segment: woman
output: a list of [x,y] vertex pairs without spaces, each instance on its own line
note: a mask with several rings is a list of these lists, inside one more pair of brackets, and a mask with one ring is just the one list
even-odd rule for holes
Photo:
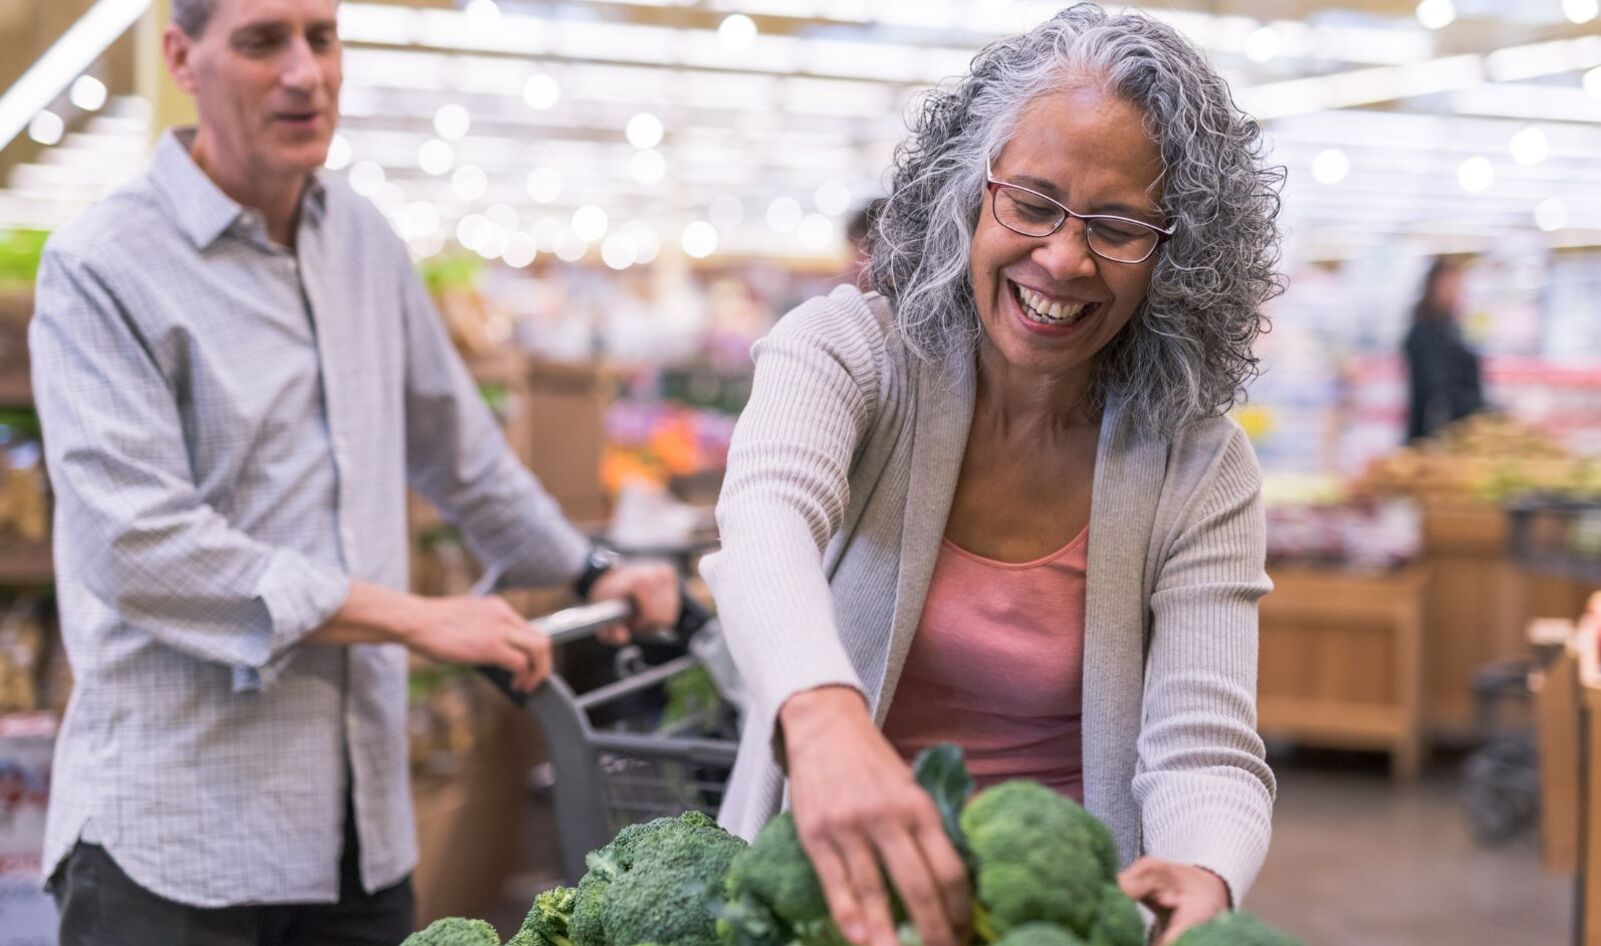
[[1267,589],[1258,466],[1239,427],[1221,416],[1253,371],[1259,305],[1275,292],[1277,174],[1259,167],[1260,136],[1199,52],[1158,21],[1083,4],[979,54],[968,77],[929,98],[898,158],[891,193],[873,227],[871,295],[845,286],[792,312],[757,346],[755,391],[736,431],[718,512],[724,548],[704,563],[732,650],[754,698],[721,819],[749,837],[787,800],[840,927],[855,943],[894,944],[879,864],[903,898],[927,946],[949,946],[968,911],[962,869],[906,762],[922,745],[945,738],[962,744],[981,782],[1028,774],[1078,797],[1113,829],[1125,865],[1122,886],[1157,910],[1165,942],[1243,897],[1265,854],[1275,784],[1255,731],[1256,601]]
[[1435,258],[1426,275],[1422,294],[1413,310],[1413,323],[1403,345],[1409,379],[1408,444],[1430,436],[1454,422],[1484,408],[1479,357],[1462,339],[1456,320],[1460,306],[1462,272],[1460,266],[1446,257]]

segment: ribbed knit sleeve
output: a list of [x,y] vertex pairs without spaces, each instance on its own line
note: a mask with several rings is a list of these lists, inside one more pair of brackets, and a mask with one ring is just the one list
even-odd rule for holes
[[1266,856],[1276,785],[1256,729],[1258,601],[1271,587],[1265,572],[1265,528],[1260,496],[1261,478],[1255,455],[1236,427],[1181,514],[1150,600],[1152,625],[1134,795],[1142,814],[1145,851],[1154,857],[1206,867],[1226,880],[1237,906],[1243,899]]
[[789,312],[753,350],[756,364],[752,395],[735,428],[717,513],[722,549],[702,560],[702,572],[715,597],[727,643],[753,699],[752,711],[770,728],[782,703],[794,694],[823,685],[839,684],[864,689],[839,637],[832,597],[822,561],[824,548],[839,529],[849,501],[848,476],[852,460],[877,411],[885,349],[885,329],[858,290],[845,286]]

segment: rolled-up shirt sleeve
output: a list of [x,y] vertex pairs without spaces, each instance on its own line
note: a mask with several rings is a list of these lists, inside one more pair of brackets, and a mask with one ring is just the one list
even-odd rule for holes
[[317,562],[292,549],[265,544],[237,529],[201,496],[194,483],[176,391],[160,369],[150,344],[120,305],[106,275],[89,262],[48,248],[41,262],[30,341],[36,402],[45,433],[46,458],[57,500],[57,555],[75,555],[80,566],[71,570],[98,600],[155,640],[198,659],[232,667],[235,690],[244,691],[270,684],[290,650],[332,616],[348,595],[349,579],[337,564]]

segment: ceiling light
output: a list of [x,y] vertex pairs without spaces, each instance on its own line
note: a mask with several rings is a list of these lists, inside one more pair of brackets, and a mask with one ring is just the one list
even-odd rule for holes
[[493,226],[484,215],[474,213],[464,216],[458,222],[455,233],[457,240],[463,247],[476,252],[483,238]]
[[1537,226],[1545,232],[1553,232],[1566,228],[1569,222],[1569,211],[1566,203],[1561,197],[1553,197],[1541,201],[1535,206],[1534,215]]
[[835,240],[835,229],[833,223],[829,218],[821,214],[808,214],[802,220],[798,229],[798,240],[804,248],[814,251],[826,250]]
[[433,124],[440,137],[446,140],[459,140],[467,134],[471,124],[471,117],[465,107],[452,103],[443,106],[436,112]]
[[1565,16],[1572,22],[1576,24],[1584,24],[1596,19],[1601,13],[1601,4],[1594,0],[1562,0],[1562,8]]
[[399,214],[405,202],[405,196],[398,184],[391,182],[385,182],[372,196],[373,203],[383,212],[387,215]]
[[697,220],[687,225],[683,231],[681,241],[684,252],[692,258],[701,259],[708,257],[715,253],[718,245],[718,232],[709,222]]
[[539,73],[529,77],[525,82],[523,90],[523,98],[526,104],[533,109],[543,111],[552,108],[560,98],[560,88],[556,79],[549,74]]
[[605,234],[608,224],[607,216],[601,208],[592,204],[579,207],[573,214],[571,222],[572,232],[581,240],[592,243],[600,239]]
[[587,251],[587,243],[568,230],[563,233],[557,243],[556,254],[562,260],[568,262],[576,262],[582,259]]
[[532,224],[531,231],[541,249],[553,253],[567,230],[560,220],[552,216],[547,215],[539,218]]
[[507,231],[519,230],[521,221],[516,210],[507,204],[497,203],[486,209],[485,216],[495,225]]
[[505,251],[509,234],[506,230],[491,223],[486,226],[475,251],[485,260],[492,260],[502,256]]
[[482,197],[487,189],[487,174],[481,169],[472,165],[463,165],[455,170],[451,178],[451,190],[462,201],[470,203]]
[[1311,167],[1312,175],[1317,182],[1326,185],[1338,184],[1347,177],[1350,169],[1350,163],[1346,154],[1339,149],[1331,148],[1320,152],[1314,157]]
[[1489,158],[1484,156],[1475,156],[1462,162],[1458,169],[1458,180],[1461,187],[1468,192],[1482,192],[1492,186],[1495,180],[1495,168]]
[[1421,0],[1416,9],[1416,16],[1419,22],[1428,29],[1438,30],[1447,26],[1456,20],[1457,12],[1452,0]]
[[836,216],[843,214],[850,208],[851,194],[849,187],[838,181],[831,180],[821,183],[814,194],[814,202],[818,210],[827,215]]
[[42,145],[49,146],[57,144],[63,138],[65,127],[62,118],[46,108],[37,113],[30,122],[28,126],[28,135],[34,141]]
[[631,160],[631,173],[635,180],[644,185],[653,185],[662,181],[666,173],[666,163],[661,152],[651,149],[636,152]]
[[1282,49],[1282,37],[1279,31],[1271,25],[1265,25],[1251,32],[1244,43],[1244,51],[1248,59],[1256,63],[1265,63],[1277,57]]
[[1549,156],[1549,144],[1546,134],[1538,126],[1529,126],[1514,134],[1510,139],[1509,146],[1513,158],[1518,164],[1528,166],[1539,164]]
[[552,203],[558,199],[562,190],[562,179],[558,172],[551,168],[537,168],[529,173],[525,185],[526,191],[531,199],[539,203],[546,204]]
[[107,87],[99,80],[93,76],[85,74],[77,78],[71,87],[69,98],[74,106],[85,111],[97,111],[104,106],[108,97]]
[[436,138],[427,140],[419,149],[417,158],[419,167],[426,173],[435,176],[443,175],[450,170],[454,163],[454,152],[450,145],[444,141]]
[[649,226],[641,222],[635,221],[628,224],[624,229],[632,241],[635,249],[635,263],[640,264],[647,264],[655,260],[660,251],[660,240],[655,231]]
[[641,112],[633,116],[626,125],[626,138],[635,148],[647,149],[656,147],[664,138],[664,126],[660,119],[651,113]]
[[351,167],[348,177],[348,181],[352,189],[362,196],[371,198],[381,189],[385,182],[385,174],[381,166],[371,161],[361,161]]
[[415,201],[406,205],[399,213],[404,238],[415,240],[439,235],[441,220],[439,210],[435,205],[426,201]]
[[738,198],[730,195],[722,195],[713,200],[708,208],[707,219],[719,231],[727,231],[735,229],[744,221],[744,207]]
[[751,18],[743,14],[736,13],[724,18],[718,29],[718,35],[725,48],[736,51],[747,49],[751,46],[758,34],[758,28]]
[[601,257],[604,264],[614,270],[625,270],[637,261],[637,249],[632,238],[628,234],[619,232],[607,237],[601,247]]
[[537,244],[533,236],[520,232],[512,232],[507,235],[502,257],[506,264],[514,268],[520,269],[528,266],[533,263],[537,256]]
[[341,135],[336,134],[331,138],[325,165],[329,170],[338,171],[343,169],[349,165],[353,156],[353,149],[348,139]]
[[466,6],[465,10],[470,28],[476,31],[480,31],[493,28],[498,20],[501,12],[495,0],[472,0]]
[[773,200],[769,205],[766,215],[767,222],[774,231],[781,233],[787,233],[796,229],[800,224],[803,214],[802,208],[796,201],[788,197],[780,197]]

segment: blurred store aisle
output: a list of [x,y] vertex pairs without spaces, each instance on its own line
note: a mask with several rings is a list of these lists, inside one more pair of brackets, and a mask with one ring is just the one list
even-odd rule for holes
[[1570,941],[1572,880],[1542,871],[1536,834],[1532,829],[1500,848],[1479,848],[1470,837],[1460,798],[1459,764],[1439,763],[1413,787],[1395,787],[1375,757],[1300,752],[1274,761],[1281,782],[1273,844],[1259,880],[1249,897],[1248,908],[1264,919],[1302,938],[1310,946],[1562,946]]

